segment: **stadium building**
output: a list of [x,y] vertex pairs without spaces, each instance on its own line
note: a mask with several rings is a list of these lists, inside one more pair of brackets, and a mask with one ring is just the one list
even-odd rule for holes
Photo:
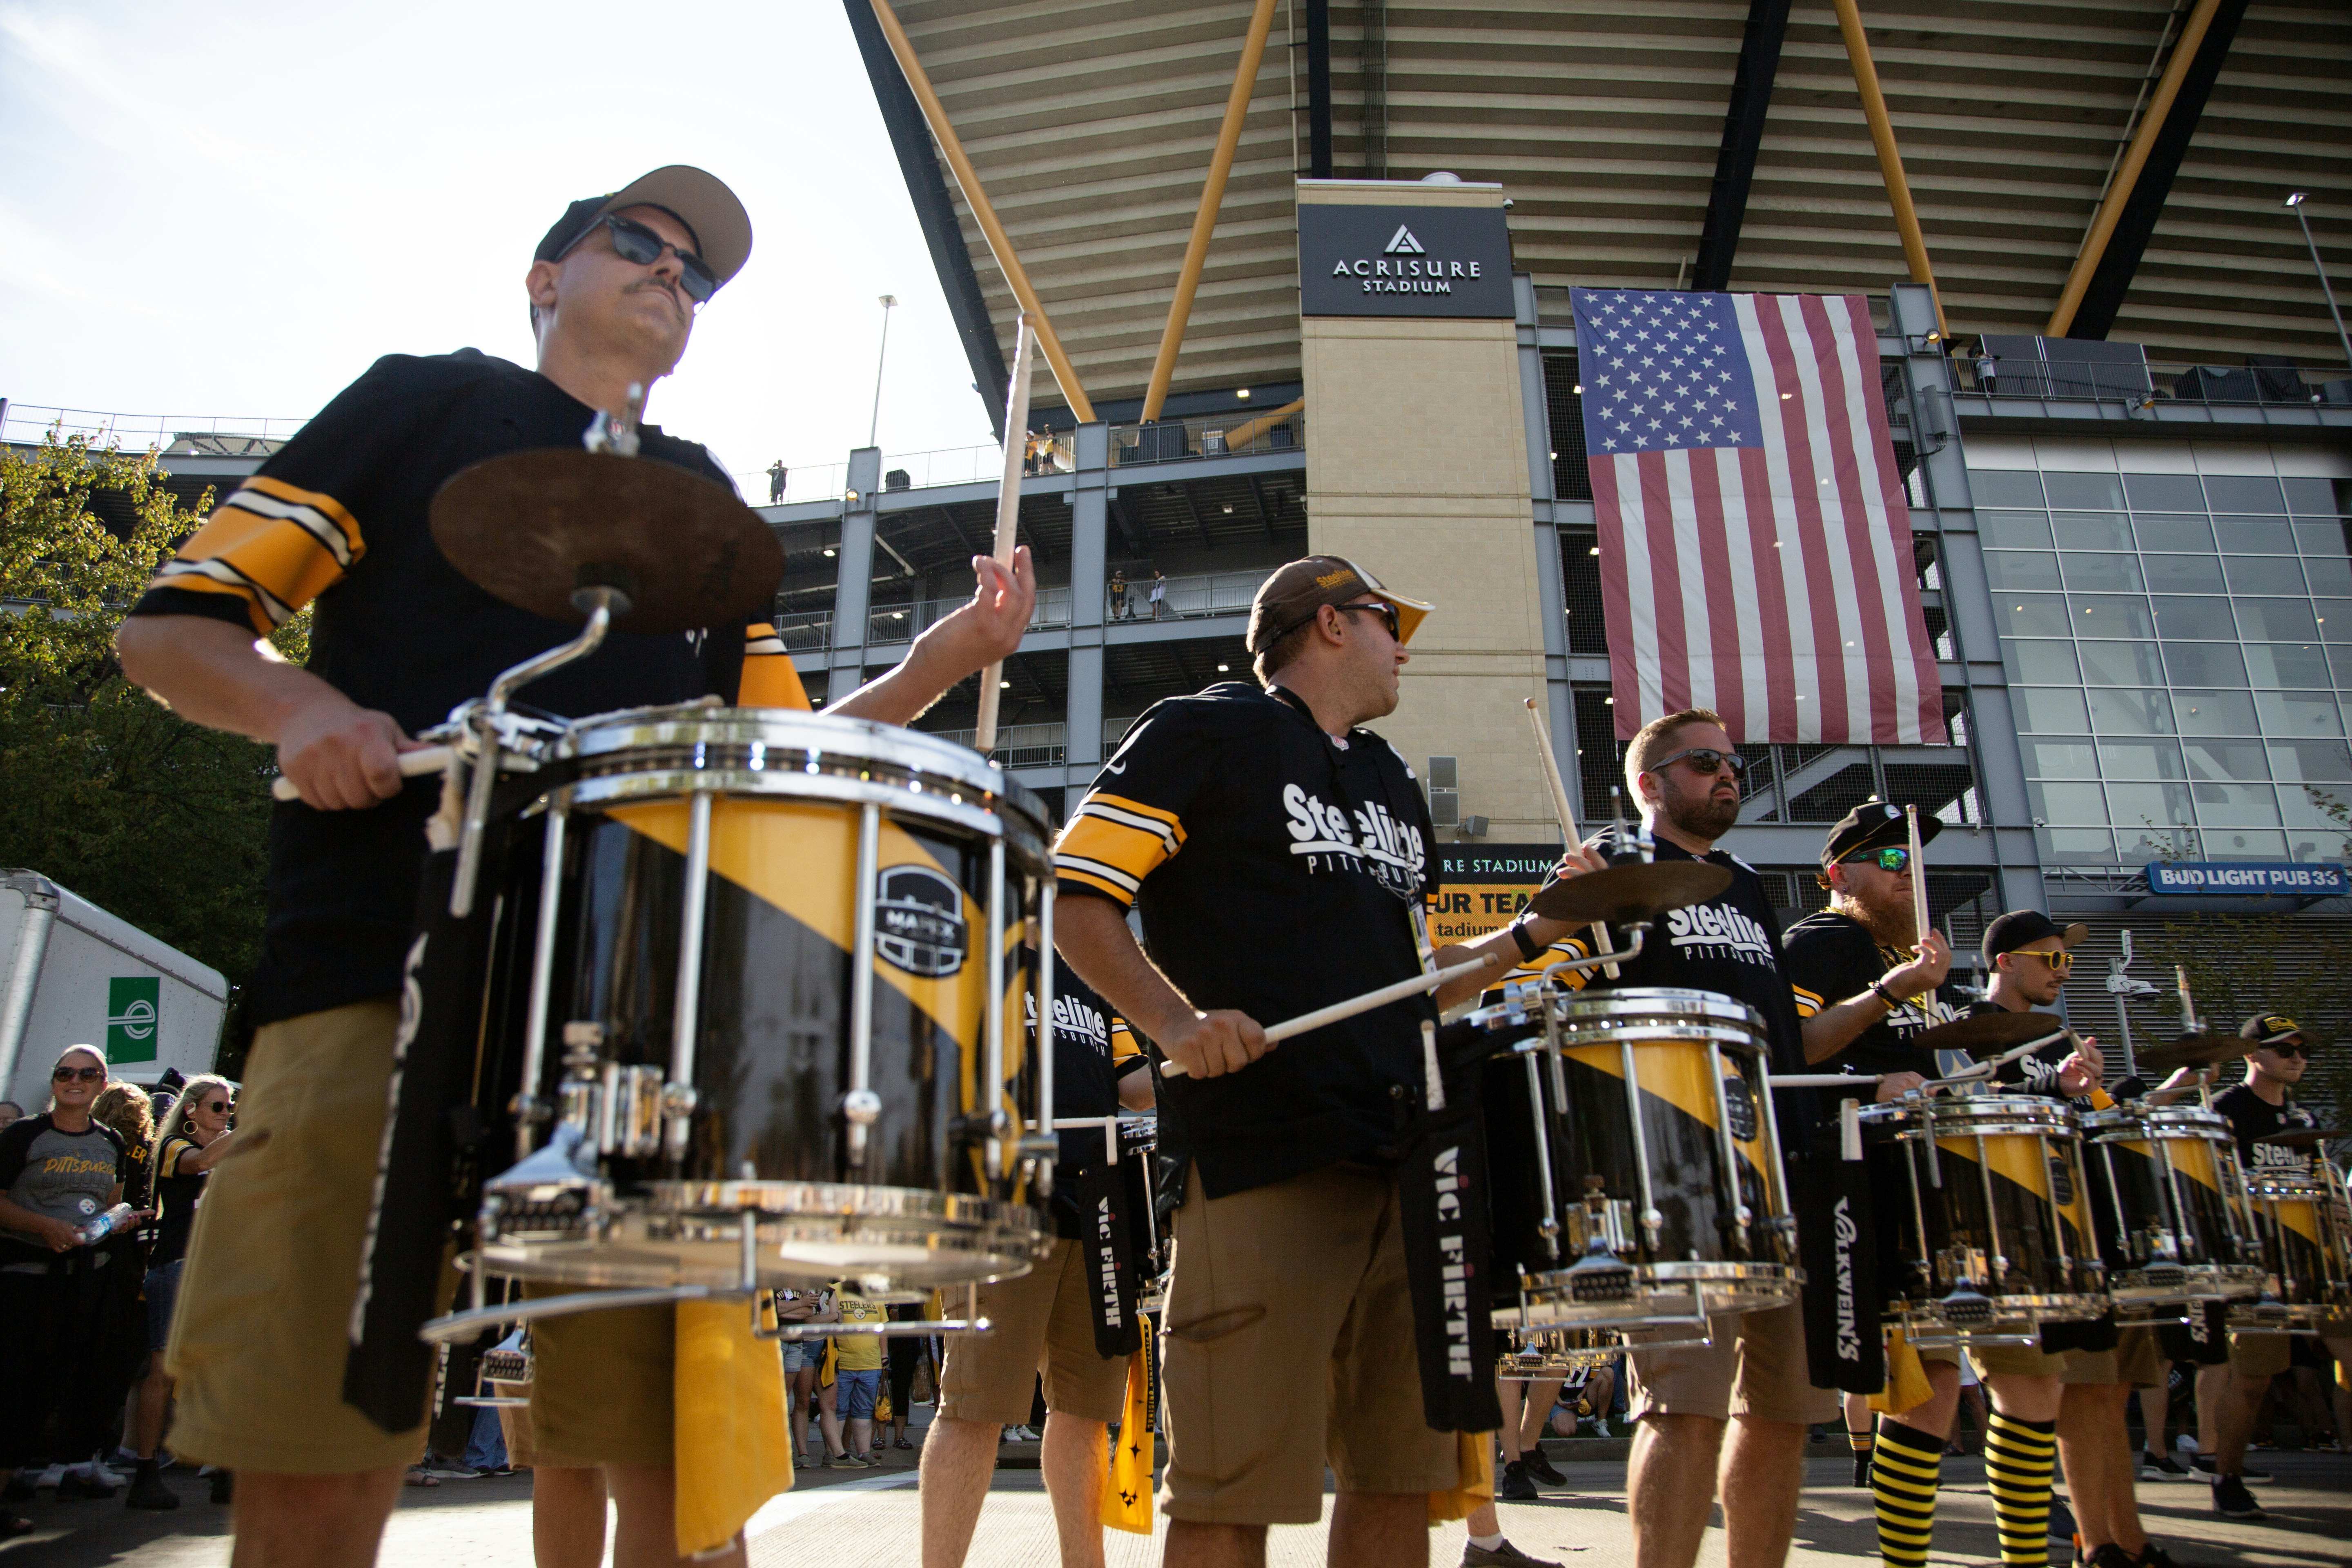
[[[1046,584],[1035,626],[1003,672],[1002,762],[1057,805],[1084,788],[1130,721],[1157,700],[1247,674],[1246,606],[1272,566],[1309,551],[1347,554],[1438,609],[1415,639],[1400,711],[1381,725],[1426,782],[1458,910],[1498,922],[1559,837],[1522,701],[1539,698],[1585,828],[1608,819],[1622,752],[1572,289],[1868,297],[1884,425],[1912,529],[1910,567],[1946,723],[1932,743],[1748,742],[1750,802],[1728,845],[1769,873],[1789,910],[1821,901],[1811,872],[1829,823],[1871,796],[1917,804],[1946,825],[1929,855],[1931,907],[1965,952],[1992,912],[2033,904],[2094,926],[2071,1003],[2103,1028],[2113,1009],[2096,987],[2126,930],[2140,936],[2140,977],[2196,918],[2244,916],[2228,940],[2261,950],[2260,989],[2305,995],[2352,956],[2345,873],[2352,791],[2352,353],[2326,278],[2352,259],[2352,13],[2328,0],[1684,0],[1675,5],[1167,0],[1150,5],[844,0],[981,399],[1000,429],[1016,321],[1025,310],[1042,338],[1020,523]],[[763,509],[789,552],[778,625],[817,698],[895,663],[908,638],[963,599],[993,524],[998,460],[991,451],[886,455],[793,468],[784,502]],[[965,687],[922,722],[969,738],[977,690]]]

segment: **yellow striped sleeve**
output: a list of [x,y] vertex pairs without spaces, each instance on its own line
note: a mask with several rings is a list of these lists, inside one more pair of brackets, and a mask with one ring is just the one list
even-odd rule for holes
[[[1582,938],[1568,937],[1556,942],[1536,959],[1523,963],[1503,977],[1505,984],[1534,978],[1547,973],[1554,966],[1563,962],[1584,959],[1592,955],[1593,948]],[[1557,976],[1558,983],[1571,989],[1582,989],[1588,983],[1591,971],[1572,970]]]
[[760,622],[747,627],[744,659],[737,701],[739,707],[809,710],[812,706],[793,660],[771,622]]
[[1114,1066],[1142,1056],[1142,1050],[1127,1022],[1115,1015],[1110,1021],[1111,1056]]
[[1826,999],[1821,994],[1792,984],[1791,987],[1798,1014],[1801,1019],[1810,1018],[1823,1011]]
[[262,474],[247,478],[163,567],[151,587],[226,595],[244,599],[256,633],[266,635],[344,576],[366,553],[358,521],[331,495],[299,489]]
[[1123,905],[1131,905],[1144,879],[1181,848],[1185,836],[1180,819],[1171,812],[1098,791],[1087,796],[1055,846],[1055,868],[1058,878],[1106,893]]

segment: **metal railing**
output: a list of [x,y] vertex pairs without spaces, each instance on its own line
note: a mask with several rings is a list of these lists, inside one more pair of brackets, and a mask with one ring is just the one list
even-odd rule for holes
[[1152,580],[1147,577],[1129,579],[1124,608],[1113,609],[1108,584],[1105,585],[1105,615],[1113,624],[1166,619],[1186,619],[1246,613],[1259,587],[1272,574],[1270,569],[1165,578],[1165,598],[1156,609],[1151,602]]
[[[1066,759],[1066,725],[1059,721],[999,727],[996,747],[987,754],[992,760],[1007,768],[1057,765]],[[967,729],[930,732],[937,738],[970,747],[976,739],[976,730]]]
[[1269,426],[1263,423],[1275,410],[1239,411],[1211,416],[1164,419],[1148,424],[1114,426],[1110,430],[1112,466],[1126,468],[1212,457],[1303,450],[1306,441],[1306,416],[1303,410]]
[[2159,363],[2047,362],[2014,357],[1999,360],[1990,385],[1977,373],[1973,363],[1962,358],[1964,389],[1999,399],[2116,400],[2137,403],[2152,398],[2215,405],[2352,405],[2352,373],[2343,369],[2258,364],[2231,366]]
[[[875,605],[868,612],[867,646],[908,641],[970,602],[970,595]],[[1066,586],[1041,587],[1030,625],[1034,628],[1067,626],[1071,618],[1071,590]]]
[[824,651],[830,647],[834,616],[830,611],[798,614],[777,617],[773,625],[787,652],[804,652]]
[[[135,414],[7,402],[0,437],[10,443],[38,445],[51,427],[60,427],[64,437],[85,436],[100,445],[110,441],[131,450],[159,449],[209,455],[265,456],[307,424],[307,418],[171,414]],[[243,450],[255,442],[268,444],[262,450]]]

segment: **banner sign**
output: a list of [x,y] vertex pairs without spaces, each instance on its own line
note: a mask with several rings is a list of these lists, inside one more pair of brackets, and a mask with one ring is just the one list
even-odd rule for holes
[[2152,862],[2145,868],[2148,889],[2152,894],[2324,897],[2345,895],[2349,889],[2346,869],[2341,865],[2250,861],[2246,862]]
[[1500,207],[1349,205],[1302,202],[1297,210],[1302,315],[1312,316],[1429,317],[1511,319],[1515,316],[1509,236]]
[[1562,852],[1556,844],[1471,844],[1438,845],[1439,890],[1429,910],[1429,927],[1433,940],[1441,944],[1465,943],[1498,930],[1517,916],[1541,885]]

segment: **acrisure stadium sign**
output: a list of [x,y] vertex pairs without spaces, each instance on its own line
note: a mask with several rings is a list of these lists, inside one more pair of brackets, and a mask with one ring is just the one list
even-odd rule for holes
[[1513,317],[1509,237],[1504,213],[1498,208],[1348,205],[1302,202],[1298,211],[1301,310],[1306,316],[1363,316],[1508,319]]
[[2151,894],[2322,897],[2344,895],[2347,890],[2347,870],[2340,865],[2286,862],[2156,862],[2147,864],[2145,871]]

